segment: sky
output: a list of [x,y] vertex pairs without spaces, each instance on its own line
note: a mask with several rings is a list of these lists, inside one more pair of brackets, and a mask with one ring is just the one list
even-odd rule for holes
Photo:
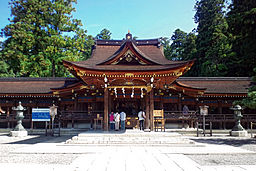
[[[164,37],[168,37],[170,38],[174,30],[178,28],[186,32],[192,31],[196,26],[193,19],[195,12],[194,8],[195,0],[77,0],[77,4],[75,4],[76,12],[73,14],[74,18],[82,20],[83,28],[87,30],[87,34],[95,36],[104,28],[108,29],[112,33],[111,38],[114,39],[123,39],[129,30],[134,37],[135,35],[139,39],[143,39]],[[10,16],[11,9],[8,5],[9,0],[0,0],[0,29],[4,28],[9,23],[8,19]]]

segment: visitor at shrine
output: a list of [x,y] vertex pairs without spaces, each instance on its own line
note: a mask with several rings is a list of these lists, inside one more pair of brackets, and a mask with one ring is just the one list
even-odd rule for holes
[[138,113],[139,122],[140,130],[144,130],[144,123],[145,117],[146,119],[145,112],[143,110],[139,110],[141,111]]
[[121,126],[121,130],[125,130],[125,124],[126,118],[126,114],[123,110],[120,114]]
[[119,130],[120,120],[120,115],[117,111],[114,116],[115,116],[115,130],[118,131]]
[[188,115],[189,113],[189,109],[187,105],[184,105],[183,109],[183,113],[182,111],[183,115]]
[[5,113],[4,109],[3,111],[0,105],[0,115]]
[[109,118],[110,124],[110,130],[114,130],[115,128],[114,114],[114,112],[111,112],[110,115],[110,120]]

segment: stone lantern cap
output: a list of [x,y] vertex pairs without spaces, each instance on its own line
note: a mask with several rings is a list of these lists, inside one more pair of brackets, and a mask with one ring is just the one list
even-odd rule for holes
[[16,107],[11,108],[16,111],[25,111],[26,110],[21,104],[21,102],[18,103],[20,104]]
[[240,111],[244,109],[239,105],[234,105],[236,106],[229,108],[235,111]]

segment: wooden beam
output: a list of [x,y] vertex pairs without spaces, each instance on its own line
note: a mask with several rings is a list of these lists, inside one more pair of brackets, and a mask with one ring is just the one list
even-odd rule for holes
[[109,94],[108,90],[106,87],[104,90],[104,131],[108,131],[108,115],[109,111],[108,110],[109,106],[108,102],[109,104],[109,96],[108,98]]

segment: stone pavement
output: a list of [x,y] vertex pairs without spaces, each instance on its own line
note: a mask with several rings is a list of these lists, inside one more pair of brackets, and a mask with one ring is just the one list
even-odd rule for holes
[[[255,142],[248,138],[244,139],[225,137],[218,138],[200,137],[189,137],[174,133],[154,133],[156,132],[147,133],[135,131],[128,131],[124,133],[98,133],[90,132],[80,135],[80,137],[88,137],[88,142],[86,138],[82,138],[82,143],[72,143],[70,137],[62,137],[58,138],[46,137],[42,137],[38,140],[34,139],[34,143],[29,144],[29,138],[20,140],[18,138],[14,139],[12,137],[0,136],[0,143],[1,151],[0,166],[6,170],[17,170],[17,168],[28,170],[73,170],[78,171],[82,170],[95,171],[99,170],[116,171],[134,171],[138,170],[153,171],[158,170],[162,171],[166,170],[189,170],[187,171],[200,170],[256,170],[256,162],[254,163],[256,156],[256,148],[254,149]],[[218,165],[210,165],[203,163],[199,156],[208,157],[212,160],[226,156],[243,156],[249,163],[244,165],[233,163]],[[243,148],[238,144],[232,146],[233,142],[240,142],[240,140],[250,148]],[[159,140],[154,144],[146,141]],[[110,141],[109,137],[115,137],[115,141]],[[136,143],[133,143],[126,138],[129,137]],[[197,156],[197,159],[192,158],[191,156]],[[78,141],[77,137],[72,140]],[[97,141],[92,141],[93,137]]]

